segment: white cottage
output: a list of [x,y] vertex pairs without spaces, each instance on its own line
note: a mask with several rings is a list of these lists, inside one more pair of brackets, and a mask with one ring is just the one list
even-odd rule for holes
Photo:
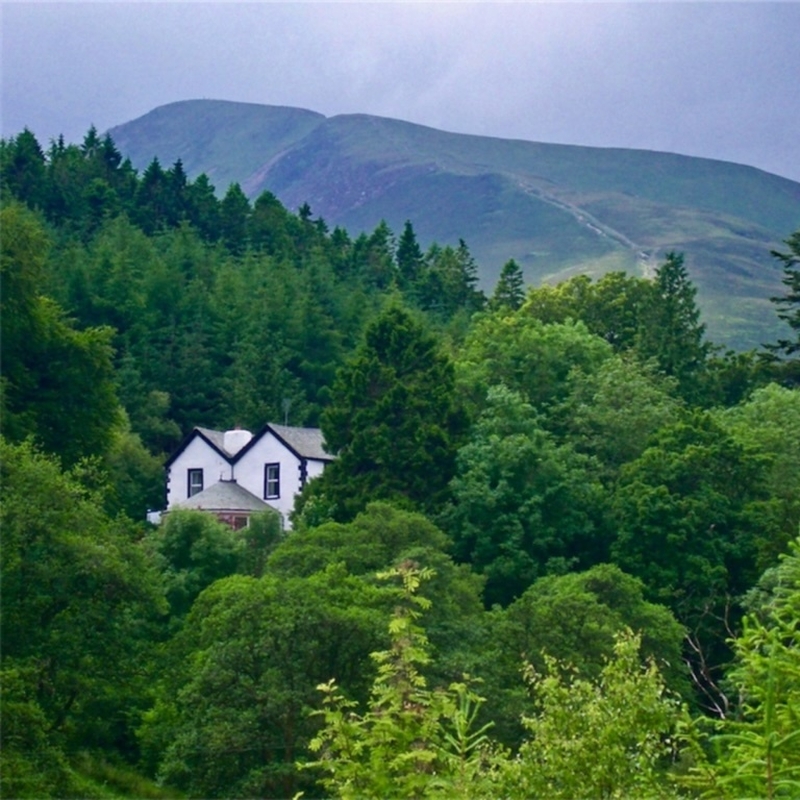
[[269,423],[255,435],[239,428],[223,432],[197,427],[189,434],[167,463],[167,511],[177,508],[202,508],[223,517],[236,527],[242,527],[251,513],[271,507],[280,512],[286,525],[296,497],[308,480],[321,474],[326,464],[333,458],[325,452],[321,431],[315,428],[300,428]]

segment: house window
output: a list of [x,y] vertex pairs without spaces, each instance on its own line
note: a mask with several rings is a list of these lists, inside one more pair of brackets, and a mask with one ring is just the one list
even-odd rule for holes
[[191,497],[203,491],[203,469],[189,469],[188,472],[187,484],[188,488],[188,492],[187,496]]
[[276,499],[280,497],[280,464],[275,463],[265,465],[264,490],[264,499]]
[[234,516],[232,520],[232,528],[237,531],[249,527],[249,518],[246,516]]

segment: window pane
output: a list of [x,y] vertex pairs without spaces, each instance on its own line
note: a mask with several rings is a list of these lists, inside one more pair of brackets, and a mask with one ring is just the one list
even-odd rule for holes
[[280,497],[280,464],[265,464],[265,478],[264,493],[265,499],[276,499]]
[[203,491],[203,469],[188,469],[188,496],[190,497]]

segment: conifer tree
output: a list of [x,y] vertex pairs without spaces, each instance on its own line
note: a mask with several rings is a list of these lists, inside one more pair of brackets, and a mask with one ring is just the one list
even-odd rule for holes
[[524,278],[520,267],[514,259],[510,259],[503,267],[497,284],[490,302],[490,308],[495,309],[501,308],[515,311],[520,308],[524,300]]
[[403,232],[398,242],[396,258],[401,280],[405,288],[414,285],[420,277],[420,273],[424,265],[423,255],[419,245],[411,222],[406,220]]
[[696,289],[692,284],[685,266],[683,255],[670,252],[661,266],[657,269],[652,291],[640,316],[636,347],[642,359],[655,358],[662,372],[678,381],[681,395],[686,399],[696,399],[697,389],[697,378],[704,367],[711,345],[704,341],[705,325],[700,322],[700,311],[696,303]]
[[466,426],[466,419],[456,399],[453,364],[438,348],[437,341],[403,307],[391,306],[368,327],[365,340],[355,355],[338,373],[331,392],[330,405],[322,415],[321,424],[327,447],[339,456],[325,471],[317,488],[335,505],[334,517],[342,522],[351,519],[372,499],[391,499],[422,510],[438,503],[454,471],[456,450]]
[[785,241],[789,248],[787,252],[772,251],[772,255],[782,262],[784,275],[782,281],[787,290],[785,295],[772,297],[771,301],[778,307],[778,317],[789,325],[792,331],[792,337],[780,338],[777,343],[767,345],[767,349],[775,355],[781,354],[789,360],[784,366],[784,379],[791,385],[800,385],[800,334],[800,228]]

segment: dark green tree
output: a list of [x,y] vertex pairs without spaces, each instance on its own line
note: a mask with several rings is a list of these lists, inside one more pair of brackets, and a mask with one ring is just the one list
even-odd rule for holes
[[370,235],[361,234],[353,244],[352,253],[353,270],[360,279],[364,286],[374,289],[383,290],[392,286],[396,279],[397,273],[397,267],[394,258],[395,247],[393,234],[387,223],[383,219]]
[[235,573],[240,562],[244,544],[241,536],[211,514],[194,510],[177,509],[169,512],[162,523],[146,537],[145,546],[154,556],[154,562],[161,571],[172,615],[180,619],[187,614],[192,604],[201,591],[215,581]]
[[215,189],[205,174],[201,174],[193,182],[188,184],[186,191],[187,216],[191,223],[206,241],[213,242],[220,237],[220,204],[215,195]]
[[782,282],[786,288],[786,294],[770,298],[778,308],[778,317],[789,325],[792,331],[792,338],[779,339],[777,343],[766,346],[776,356],[780,354],[787,360],[782,366],[782,377],[792,385],[800,385],[800,345],[800,229],[792,234],[785,242],[788,247],[787,252],[772,251],[772,255],[782,263],[783,275]]
[[317,727],[306,711],[315,701],[318,685],[334,674],[357,698],[365,697],[370,678],[369,653],[383,644],[389,597],[370,580],[350,576],[340,564],[305,578],[289,578],[232,576],[209,586],[195,601],[181,635],[168,648],[174,668],[162,674],[156,690],[156,702],[139,732],[146,760],[156,765],[161,781],[186,791],[190,796],[207,798],[294,797],[299,790],[313,791],[313,778],[299,770],[298,763],[309,759],[307,746]]
[[419,278],[424,265],[423,253],[419,245],[411,221],[406,221],[397,245],[396,258],[401,281],[404,287],[413,287]]
[[421,307],[445,319],[449,319],[458,313],[463,312],[469,315],[483,308],[487,299],[477,287],[478,276],[476,264],[465,242],[461,239],[457,249],[450,246],[441,247],[435,244],[430,247],[425,257],[426,264],[418,282],[415,294]]
[[278,259],[293,260],[296,255],[290,229],[290,222],[291,216],[273,193],[266,191],[258,196],[254,203],[252,213],[247,222],[248,239],[253,246]]
[[151,235],[167,224],[169,209],[169,196],[168,177],[157,158],[154,158],[145,170],[137,187],[134,218],[136,222],[147,234]]
[[83,457],[103,454],[109,447],[111,432],[119,421],[119,408],[114,385],[111,341],[113,332],[106,328],[92,328],[82,331],[76,330],[56,303],[38,293],[49,246],[44,230],[32,213],[18,204],[10,203],[0,211],[0,223],[3,232],[0,271],[2,279],[2,305],[0,309],[0,323],[2,327],[3,395],[3,429],[6,436],[17,442],[31,435],[49,452],[58,454],[68,466]]
[[247,229],[251,211],[250,203],[238,183],[233,183],[229,187],[220,204],[220,222],[221,238],[231,252],[239,254],[244,251],[247,243]]
[[744,592],[756,578],[754,559],[756,550],[755,521],[747,506],[763,498],[764,464],[738,444],[705,412],[686,412],[677,421],[662,428],[653,436],[641,456],[623,467],[613,501],[618,533],[613,549],[614,560],[624,569],[644,580],[650,598],[670,605],[683,620],[695,617],[712,597],[724,601],[725,596]]
[[529,693],[520,668],[523,659],[540,672],[545,668],[545,653],[574,668],[585,678],[597,679],[605,661],[612,655],[616,637],[628,628],[642,635],[642,657],[655,659],[671,689],[689,695],[690,687],[682,657],[682,646],[685,630],[666,607],[645,601],[643,583],[612,564],[600,564],[587,571],[541,577],[506,609],[493,611],[482,653],[484,661],[477,673],[485,680],[484,691],[487,696],[487,711],[497,723],[497,734],[507,746],[518,747],[523,734],[518,712]]
[[323,494],[334,510],[334,518],[343,521],[353,518],[372,499],[392,499],[420,509],[435,508],[440,502],[454,470],[456,451],[466,429],[466,418],[456,399],[453,366],[447,357],[439,350],[437,342],[408,311],[392,304],[367,329],[364,343],[338,373],[331,392],[330,404],[322,415],[321,424],[326,444],[338,457],[326,470],[313,491]]
[[579,369],[573,370],[568,381],[570,392],[563,404],[554,410],[552,419],[561,435],[579,451],[595,457],[599,462],[602,478],[607,485],[615,481],[622,465],[637,458],[646,447],[649,437],[664,425],[676,421],[681,405],[675,395],[675,381],[659,374],[653,362],[645,364],[627,354],[619,354],[605,360],[596,371],[587,373]]
[[642,359],[654,358],[663,373],[678,380],[679,389],[682,396],[691,401],[700,401],[698,379],[704,369],[711,347],[704,339],[705,325],[700,322],[700,312],[695,300],[696,288],[692,285],[681,254],[667,253],[665,262],[657,269],[651,293],[641,313],[635,348]]
[[[0,475],[4,492],[0,521],[3,534],[0,583],[3,686],[3,795],[15,797],[49,796],[34,789],[10,788],[15,774],[8,769],[9,750],[20,757],[16,766],[51,773],[54,750],[72,754],[78,748],[104,748],[133,757],[132,727],[143,703],[142,667],[148,658],[150,634],[165,605],[155,572],[134,540],[134,532],[124,519],[110,520],[101,509],[101,500],[73,475],[63,472],[55,459],[35,451],[29,442],[13,446],[0,439]],[[52,796],[80,796],[80,790],[67,791],[54,789]]]
[[45,180],[46,165],[44,153],[35,136],[27,127],[19,135],[8,140],[3,140],[0,150],[0,175],[3,187],[9,189],[12,195],[32,208],[44,208],[47,192]]
[[514,259],[510,259],[503,266],[499,279],[489,303],[490,309],[506,309],[515,311],[521,307],[525,299],[524,282],[524,277],[521,269]]

